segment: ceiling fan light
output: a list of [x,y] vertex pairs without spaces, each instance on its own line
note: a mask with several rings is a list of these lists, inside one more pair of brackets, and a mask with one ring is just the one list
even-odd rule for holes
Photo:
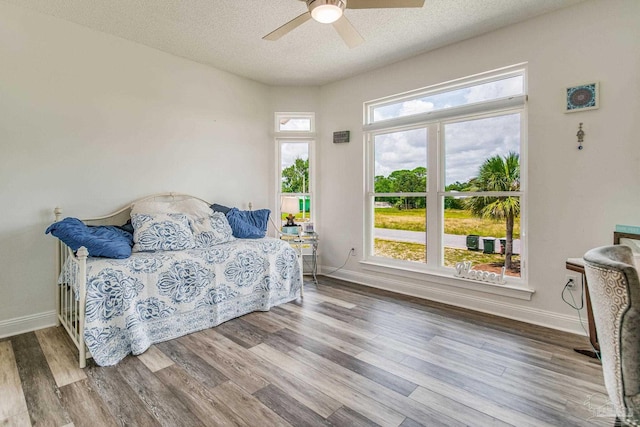
[[324,23],[332,23],[339,19],[342,15],[342,11],[339,7],[332,5],[323,5],[316,8],[312,11],[312,15],[313,19],[319,22]]
[[315,0],[308,3],[309,10],[313,19],[321,23],[332,23],[338,20],[342,16],[345,6],[345,2],[342,0]]

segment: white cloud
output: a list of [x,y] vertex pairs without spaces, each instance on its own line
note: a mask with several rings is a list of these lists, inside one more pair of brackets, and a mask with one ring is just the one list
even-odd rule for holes
[[[466,182],[477,176],[478,171],[485,159],[497,155],[504,156],[511,152],[519,153],[520,147],[520,119],[519,114],[507,115],[447,124],[444,129],[445,147],[445,186],[455,182]],[[417,129],[413,130],[397,132],[375,136],[375,175],[387,176],[395,170],[411,170],[417,167],[427,167],[426,129]]]
[[427,101],[423,99],[415,99],[396,104],[381,107],[374,109],[374,121],[380,121],[392,118],[402,117],[431,111],[435,109],[435,103]]
[[295,160],[298,158],[305,160],[307,160],[309,156],[309,148],[308,143],[304,142],[289,142],[281,144],[281,168],[284,169],[294,164]]
[[467,103],[472,103],[502,98],[504,97],[523,93],[523,76],[516,76],[513,77],[479,85],[468,88],[468,92],[465,96]]
[[520,120],[519,113],[456,123],[445,125],[445,186],[457,181],[464,182],[477,176],[477,172],[485,159],[497,155],[504,156],[511,152],[519,153],[520,143]]
[[376,136],[375,143],[375,176],[382,175],[387,176],[393,171],[406,169],[411,170],[417,167],[426,167],[426,129],[417,129],[415,130],[397,132]]
[[310,131],[310,118],[299,118],[301,119],[293,118],[288,118],[280,121],[280,130],[289,131]]
[[425,101],[420,99],[416,99],[418,100],[413,100],[402,103],[401,114],[403,116],[417,114],[427,112],[433,110],[435,106],[434,103]]

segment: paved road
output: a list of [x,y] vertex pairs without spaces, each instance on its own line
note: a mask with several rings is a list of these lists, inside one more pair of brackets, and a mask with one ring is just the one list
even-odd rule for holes
[[[420,232],[379,228],[375,228],[374,233],[374,237],[379,238],[400,241],[426,244],[426,235],[424,232]],[[447,247],[466,249],[466,235],[460,235],[444,234],[444,246]],[[519,254],[520,252],[520,239],[514,239],[513,244],[513,252]],[[499,241],[495,246],[495,250],[499,252]],[[480,242],[480,249],[483,249],[483,241],[481,237]]]

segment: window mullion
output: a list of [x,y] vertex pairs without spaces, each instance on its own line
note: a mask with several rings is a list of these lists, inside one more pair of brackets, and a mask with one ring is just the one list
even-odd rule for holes
[[427,220],[427,234],[426,238],[427,246],[427,265],[435,267],[440,265],[442,255],[440,250],[441,244],[441,238],[442,220],[440,217],[441,208],[439,207],[438,192],[441,180],[439,172],[439,126],[436,124],[427,125]]
[[365,257],[370,257],[374,255],[374,215],[375,197],[374,192],[375,188],[374,183],[374,172],[375,157],[374,140],[371,134],[367,134],[365,144],[366,145],[365,154],[366,158],[365,171],[366,182],[365,187],[365,213],[364,217],[365,221],[364,244],[364,251]]

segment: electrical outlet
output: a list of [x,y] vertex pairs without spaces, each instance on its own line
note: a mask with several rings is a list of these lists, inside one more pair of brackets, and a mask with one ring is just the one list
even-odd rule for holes
[[572,291],[578,291],[580,290],[582,286],[582,276],[580,275],[569,274],[565,275],[565,279],[564,283],[567,284],[567,288]]
[[351,256],[355,256],[354,257],[356,256],[356,251],[355,247],[352,247],[350,252]]

